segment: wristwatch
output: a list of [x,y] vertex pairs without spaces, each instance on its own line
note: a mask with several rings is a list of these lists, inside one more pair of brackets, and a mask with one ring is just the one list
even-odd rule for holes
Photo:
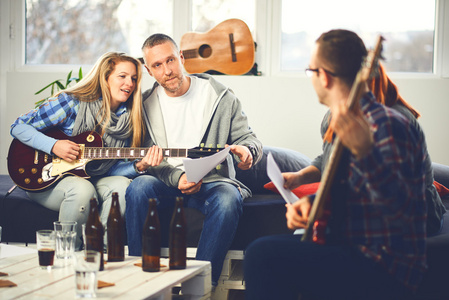
[[256,154],[256,150],[255,147],[251,144],[247,145],[245,145],[250,151],[250,153],[252,154],[253,160]]
[[137,162],[141,161],[139,160],[135,160],[133,164],[134,168],[136,172],[136,173],[141,174],[146,174],[147,170],[141,171],[140,172],[138,168],[137,167]]

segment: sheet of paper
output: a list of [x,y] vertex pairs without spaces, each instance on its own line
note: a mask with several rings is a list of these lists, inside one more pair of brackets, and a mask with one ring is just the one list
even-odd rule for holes
[[188,181],[197,183],[208,173],[213,169],[219,164],[225,160],[230,150],[230,147],[228,147],[213,155],[205,157],[200,158],[192,159],[187,158],[183,159],[183,162],[187,178]]
[[292,192],[293,191],[284,188],[284,180],[282,174],[271,153],[270,151],[267,157],[267,174],[275,186],[286,202],[291,204],[295,202],[300,199]]

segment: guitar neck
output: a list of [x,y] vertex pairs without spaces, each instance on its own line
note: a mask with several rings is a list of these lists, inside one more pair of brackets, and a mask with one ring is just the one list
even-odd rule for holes
[[[139,158],[143,158],[146,154],[149,148],[126,148],[104,147],[85,147],[82,152],[83,158],[88,159],[94,160],[107,159],[125,159],[132,158],[136,159]],[[167,149],[163,149],[163,157],[188,157],[189,149],[183,148],[171,148]]]
[[337,135],[334,140],[329,159],[321,179],[321,183],[316,193],[315,200],[311,208],[306,228],[302,238],[303,241],[308,241],[312,240],[313,234],[313,227],[316,221],[322,217],[324,213],[326,201],[330,196],[332,184],[334,180],[335,176],[344,148],[344,147]]
[[189,59],[196,58],[199,56],[198,50],[196,49],[190,49],[188,50],[182,50],[183,55],[185,59]]

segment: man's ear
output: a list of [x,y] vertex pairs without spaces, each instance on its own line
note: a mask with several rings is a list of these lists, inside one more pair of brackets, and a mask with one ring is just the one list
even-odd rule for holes
[[179,53],[180,60],[182,65],[184,65],[185,59],[183,55],[183,53],[181,49]]
[[323,87],[328,88],[330,86],[332,78],[331,79],[331,75],[326,72],[323,68],[319,68],[319,78]]
[[153,76],[150,70],[147,66],[146,64],[144,65],[146,69],[150,76]]

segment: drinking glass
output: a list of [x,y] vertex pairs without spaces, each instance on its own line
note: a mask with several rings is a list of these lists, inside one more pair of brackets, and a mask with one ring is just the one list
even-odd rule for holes
[[75,284],[76,288],[76,298],[92,298],[96,297],[97,286],[98,286],[97,276],[100,266],[100,261],[101,259],[100,252],[92,250],[88,250],[84,251],[76,252],[74,254]]
[[40,268],[49,270],[53,267],[55,251],[55,232],[52,230],[38,230],[36,233],[36,239],[39,261]]
[[76,229],[77,223],[76,221],[55,221],[54,224],[54,228],[56,239],[56,257],[59,259],[67,259],[71,258],[75,250]]

